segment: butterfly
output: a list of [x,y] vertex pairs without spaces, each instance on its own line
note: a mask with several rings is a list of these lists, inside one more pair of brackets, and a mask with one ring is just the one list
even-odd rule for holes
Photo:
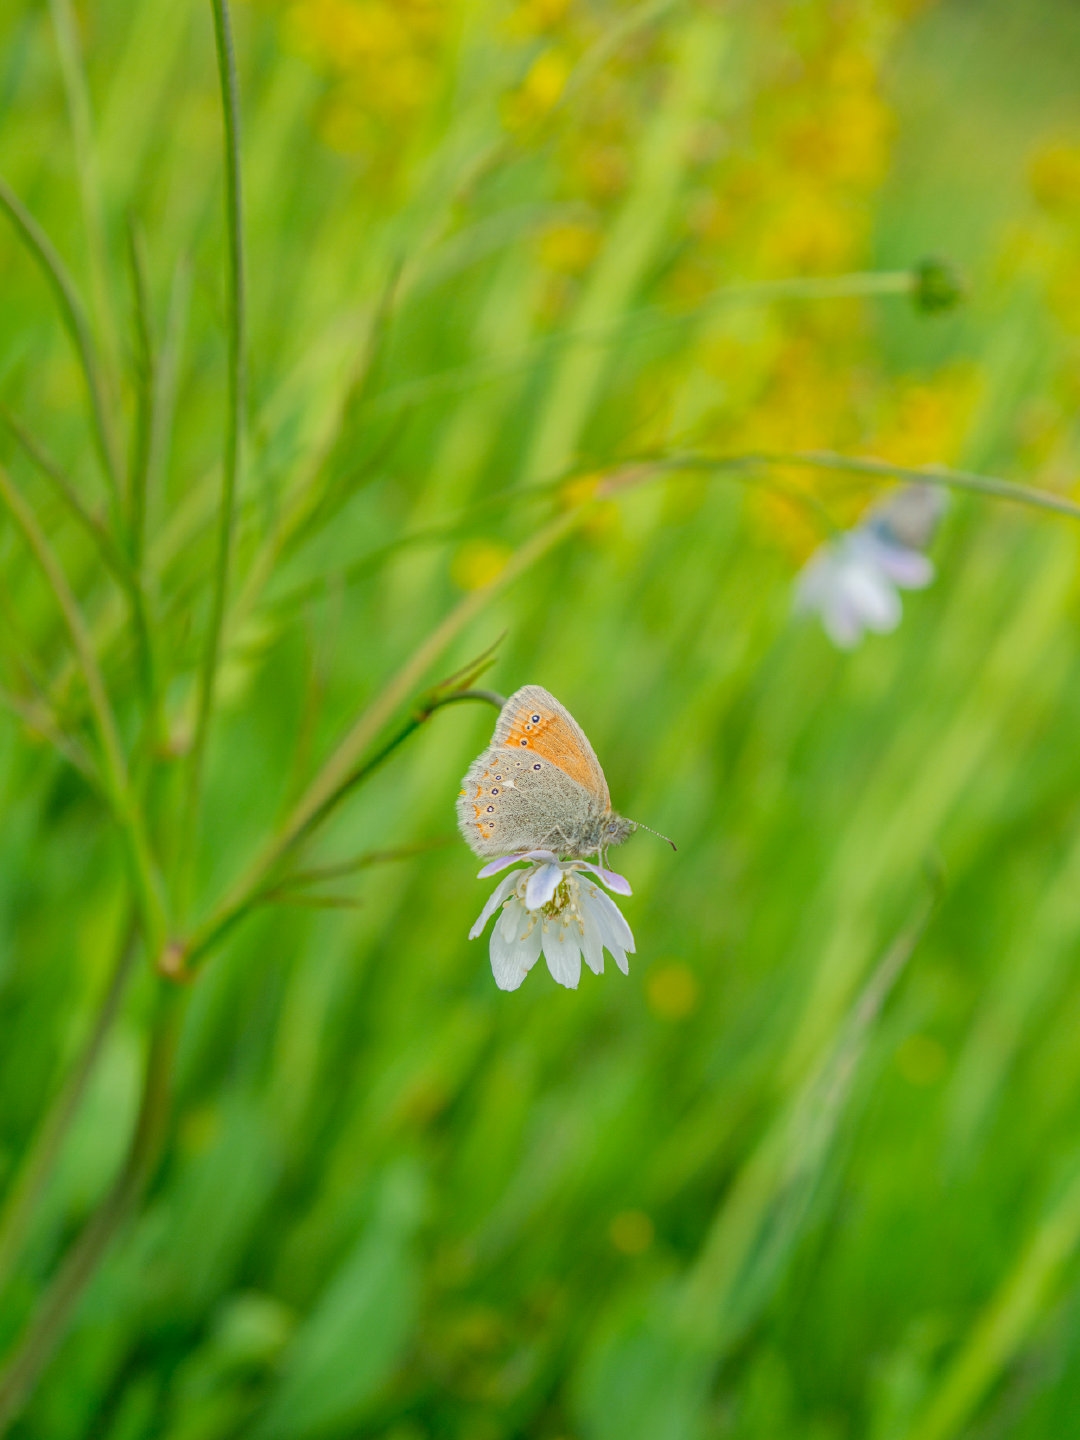
[[525,685],[503,704],[489,747],[469,766],[456,804],[460,832],[475,853],[486,858],[542,849],[579,860],[623,842],[639,826],[613,811],[605,775],[583,730],[559,701],[539,685]]

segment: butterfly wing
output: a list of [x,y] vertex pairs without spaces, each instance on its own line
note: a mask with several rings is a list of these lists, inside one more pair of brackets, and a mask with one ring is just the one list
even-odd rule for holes
[[599,810],[589,792],[549,761],[526,752],[519,754],[505,746],[493,745],[474,761],[465,777],[457,805],[459,829],[474,852],[486,858],[537,849],[551,849],[558,853],[575,852],[583,842],[581,837],[593,833],[599,822]]
[[540,686],[526,685],[515,692],[504,705],[498,720],[493,738],[493,746],[505,746],[550,762],[591,794],[604,810],[610,809],[610,797],[604,773],[587,737],[567,710],[548,692]]
[[475,853],[489,857],[533,849],[552,849],[559,853],[592,852],[601,817],[611,809],[605,777],[591,746],[576,722],[550,693],[538,686],[524,686],[510,698],[501,710],[490,747],[471,765],[458,798],[457,811],[460,831]]

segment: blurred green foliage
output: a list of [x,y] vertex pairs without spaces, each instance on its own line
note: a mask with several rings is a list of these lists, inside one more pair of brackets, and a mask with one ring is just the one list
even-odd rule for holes
[[[24,1440],[443,1440],[831,1440],[1070,1435],[1080,1406],[1080,1151],[1077,536],[1070,520],[957,494],[935,552],[939,582],[908,601],[902,629],[844,657],[790,614],[790,577],[820,537],[818,506],[845,524],[877,494],[870,477],[803,471],[676,474],[597,500],[595,479],[642,455],[821,449],[980,470],[1067,494],[1074,482],[1080,315],[1080,22],[1069,5],[857,0],[484,0],[328,0],[236,6],[250,322],[248,428],[199,835],[186,831],[197,674],[209,620],[225,417],[228,314],[220,100],[210,5],[9,0],[0,13],[0,172],[57,246],[88,308],[123,472],[119,507],[104,484],[78,363],[40,268],[10,225],[0,232],[0,398],[123,552],[117,565],[12,432],[0,455],[67,576],[101,669],[175,940],[200,934],[360,716],[357,762],[374,755],[429,686],[500,639],[491,685],[545,684],[580,718],[604,763],[617,808],[677,837],[679,855],[639,834],[619,857],[638,949],[630,970],[561,991],[539,967],[512,996],[494,989],[483,944],[465,937],[488,892],[452,825],[459,778],[490,732],[491,712],[463,704],[434,712],[288,856],[272,900],[247,911],[186,985],[160,975],[100,771],[100,727],[60,609],[9,509],[0,527],[0,1350],[10,1359],[77,1237],[111,1191],[131,1138],[162,993],[184,1009],[168,1128],[145,1192],[122,1216],[10,1433]],[[144,585],[152,674],[123,573],[138,456],[147,472]],[[964,278],[964,305],[929,316],[954,270],[919,264],[941,254]],[[521,548],[560,523],[566,531],[526,568]],[[449,614],[457,628],[401,670]],[[131,249],[144,255],[142,333]],[[288,866],[343,871],[302,885]]]

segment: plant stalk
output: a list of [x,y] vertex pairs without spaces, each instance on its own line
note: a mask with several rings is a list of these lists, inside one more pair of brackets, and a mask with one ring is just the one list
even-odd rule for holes
[[119,1008],[139,954],[137,917],[134,913],[127,923],[114,966],[91,1029],[72,1068],[39,1128],[0,1209],[0,1294],[9,1280],[34,1213],[50,1181],[65,1139],[76,1116]]
[[0,1438],[17,1418],[67,1331],[78,1304],[116,1236],[139,1202],[160,1156],[169,1113],[176,1048],[189,992],[169,984],[158,989],[157,1005],[146,1064],[140,1107],[128,1154],[107,1195],[72,1245],[0,1376]]
[[240,473],[246,378],[246,321],[239,101],[233,37],[227,0],[212,0],[223,114],[226,181],[226,222],[228,241],[228,386],[222,484],[218,515],[217,549],[212,584],[209,621],[198,680],[195,720],[189,760],[186,796],[186,821],[181,830],[181,851],[176,868],[180,911],[186,908],[192,883],[192,871],[197,843],[208,734],[214,706],[236,525],[236,499]]

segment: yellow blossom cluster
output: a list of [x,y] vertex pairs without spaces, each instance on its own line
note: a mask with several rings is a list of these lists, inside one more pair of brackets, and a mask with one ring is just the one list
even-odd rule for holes
[[[916,380],[884,373],[867,361],[872,311],[859,298],[724,304],[724,287],[843,274],[868,268],[874,196],[888,169],[893,121],[882,78],[897,36],[923,0],[859,0],[809,5],[800,0],[764,0],[733,8],[738,45],[673,162],[680,166],[678,199],[662,242],[641,269],[633,301],[647,316],[671,317],[668,339],[635,352],[635,379],[623,380],[621,454],[675,444],[726,452],[852,448],[900,462],[949,461],[957,456],[976,405],[975,380],[962,366]],[[465,32],[484,35],[500,57],[484,71],[505,160],[532,163],[533,199],[551,206],[551,216],[532,231],[533,323],[540,330],[569,326],[635,190],[650,122],[670,95],[677,63],[667,12],[618,0],[496,0],[476,7],[449,0],[304,0],[287,10],[289,34],[329,79],[325,124],[329,143],[364,154],[371,174],[391,175],[431,120],[454,49]],[[1038,158],[1032,185],[1060,226],[1080,214],[1080,159],[1066,146]],[[763,491],[757,505],[763,523],[797,555],[807,552],[817,534],[812,512]],[[840,522],[867,500],[866,487],[805,472],[796,482],[830,505]],[[464,589],[484,582],[499,564],[493,552],[461,556],[454,578]],[[725,8],[700,0],[679,23],[706,11],[722,19]]]
[[455,7],[438,0],[294,0],[283,9],[284,30],[290,44],[325,74],[329,82],[322,114],[322,137],[335,149],[360,156],[371,175],[392,178],[409,149],[401,143],[412,127],[426,120],[439,90],[444,52],[452,30]]

